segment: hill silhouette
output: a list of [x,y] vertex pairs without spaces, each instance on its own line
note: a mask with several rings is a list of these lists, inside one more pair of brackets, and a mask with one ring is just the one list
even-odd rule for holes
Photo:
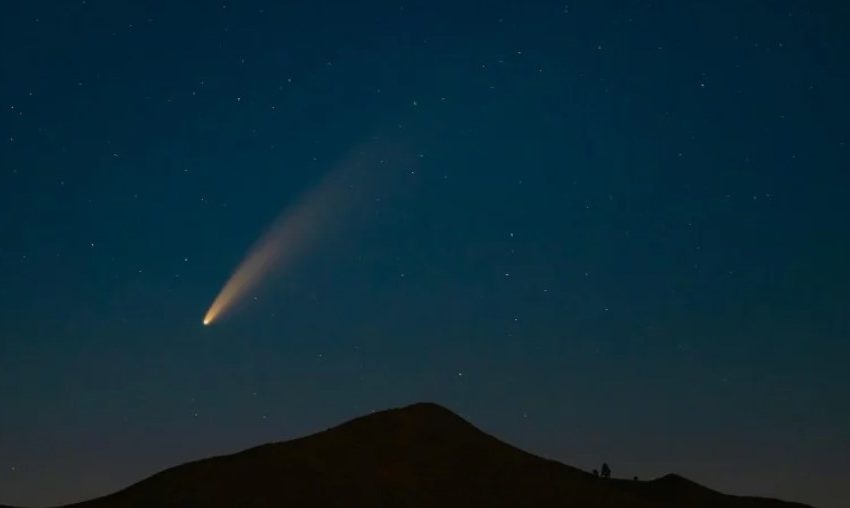
[[234,454],[192,462],[165,470],[114,494],[69,506],[76,508],[124,508],[177,507],[186,508],[277,507],[281,506],[358,508],[393,507],[417,508],[422,507],[501,507],[674,508],[805,508],[805,505],[761,498],[739,497],[721,494],[673,474],[648,482],[602,479],[575,468],[529,454],[482,432],[452,412],[436,404],[422,403],[367,415],[316,434],[286,442],[263,445]]

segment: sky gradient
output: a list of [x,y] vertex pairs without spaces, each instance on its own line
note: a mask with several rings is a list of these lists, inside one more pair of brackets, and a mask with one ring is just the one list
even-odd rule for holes
[[[309,433],[370,411],[427,399],[445,405],[488,432],[537,454],[587,469],[609,462],[614,476],[652,478],[672,471],[729,493],[774,496],[827,508],[850,507],[850,146],[850,8],[843,2],[632,1],[174,2],[12,0],[0,8],[0,478],[0,503],[43,506],[103,495],[177,463]],[[297,255],[213,326],[202,327],[204,312],[261,234],[341,167],[356,167],[341,197],[320,202],[336,220],[313,229]]]

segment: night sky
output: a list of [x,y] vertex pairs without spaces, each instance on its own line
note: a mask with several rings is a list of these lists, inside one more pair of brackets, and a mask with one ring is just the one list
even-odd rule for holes
[[[580,1],[210,2],[6,0],[0,14],[0,503],[40,506],[103,495],[177,463],[307,434],[374,410],[425,400],[444,404],[487,431],[537,454],[587,469],[609,462],[615,476],[652,478],[672,471],[730,493],[774,496],[829,508],[850,507],[850,80],[850,7],[840,1]],[[308,226],[295,254],[220,320],[205,328],[201,318],[228,278],[270,225],[338,173],[348,179],[337,194],[315,202],[331,218]]]

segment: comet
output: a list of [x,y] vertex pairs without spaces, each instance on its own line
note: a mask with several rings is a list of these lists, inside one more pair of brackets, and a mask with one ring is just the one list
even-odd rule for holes
[[377,161],[373,154],[361,152],[349,157],[336,169],[332,171],[315,187],[273,221],[265,233],[249,250],[246,256],[229,278],[213,301],[203,318],[203,326],[212,325],[258,287],[272,271],[284,270],[289,266],[335,224],[356,201],[356,197],[366,195],[369,188],[366,184],[384,160]]
[[292,262],[314,238],[320,225],[327,220],[334,195],[340,194],[339,184],[331,177],[313,190],[291,209],[286,211],[273,222],[266,232],[250,249],[247,255],[232,274],[213,301],[203,318],[203,323],[206,327],[212,324],[256,287],[272,269],[284,267],[288,262]]

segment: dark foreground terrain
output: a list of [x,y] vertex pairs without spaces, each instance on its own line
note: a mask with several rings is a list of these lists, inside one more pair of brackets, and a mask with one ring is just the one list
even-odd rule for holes
[[445,408],[432,404],[418,404],[368,415],[314,435],[282,443],[267,444],[235,454],[197,461],[168,469],[116,493],[72,506],[80,508],[223,507],[319,507],[362,508],[399,507],[484,508],[499,507],[698,508],[802,508],[806,505],[767,499],[724,495],[672,474],[653,481],[605,480],[569,466],[526,453],[484,433]]

